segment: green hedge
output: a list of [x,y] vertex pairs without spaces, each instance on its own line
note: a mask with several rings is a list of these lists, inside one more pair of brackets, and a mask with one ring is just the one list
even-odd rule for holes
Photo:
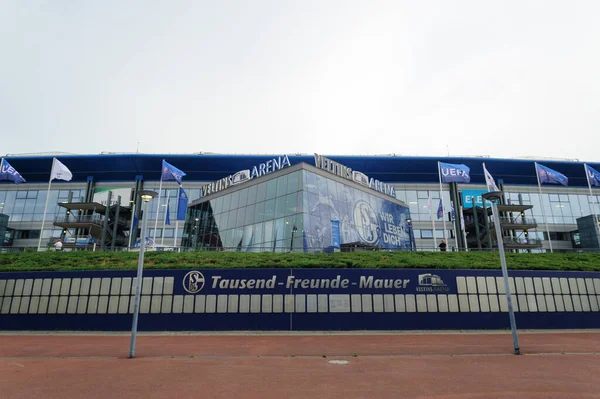
[[[475,252],[362,252],[323,254],[287,253],[191,252],[183,253],[161,252],[146,252],[145,257],[145,269],[235,268],[424,268],[463,269],[500,269],[499,253]],[[24,253],[0,253],[0,272],[41,271],[97,270],[133,270],[137,268],[138,252],[105,253],[101,252],[28,252]],[[533,254],[511,254],[506,255],[509,269],[534,270],[600,271],[600,254],[569,254],[555,253]]]

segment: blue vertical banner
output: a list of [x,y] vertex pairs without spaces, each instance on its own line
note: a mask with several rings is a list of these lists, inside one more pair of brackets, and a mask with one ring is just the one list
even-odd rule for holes
[[166,216],[165,221],[165,225],[170,225],[170,212],[169,201],[167,204]]
[[178,193],[177,217],[177,220],[185,220],[188,202],[188,198],[187,194],[184,189],[180,186]]
[[341,243],[340,232],[340,221],[338,220],[332,220],[331,222],[331,226],[332,240],[331,240],[333,249],[334,248],[340,248]]

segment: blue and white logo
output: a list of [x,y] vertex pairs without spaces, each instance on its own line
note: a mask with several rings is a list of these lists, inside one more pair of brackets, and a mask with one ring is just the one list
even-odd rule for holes
[[205,279],[202,273],[197,271],[191,271],[186,274],[183,279],[183,287],[185,291],[191,294],[197,293],[203,289],[205,283]]
[[368,176],[361,172],[357,171],[352,171],[352,177],[353,181],[366,186],[369,186],[369,180]]
[[379,238],[379,226],[376,213],[370,205],[370,204],[363,200],[360,200],[356,202],[354,209],[354,220],[357,231],[361,239],[368,244],[375,244]]
[[250,171],[251,170],[247,169],[246,170],[242,170],[238,172],[233,175],[231,181],[232,181],[232,185],[235,185],[241,183],[250,179]]

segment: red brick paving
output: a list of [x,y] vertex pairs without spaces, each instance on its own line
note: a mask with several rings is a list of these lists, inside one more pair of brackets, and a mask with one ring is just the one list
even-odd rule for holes
[[[390,335],[236,336],[138,336],[137,359],[128,359],[129,336],[0,336],[0,399],[25,398],[208,398],[423,398],[449,399],[512,398],[600,398],[600,333],[559,333],[555,334],[520,334],[523,356],[513,356],[511,334]],[[350,361],[347,365],[328,364],[332,358]]]

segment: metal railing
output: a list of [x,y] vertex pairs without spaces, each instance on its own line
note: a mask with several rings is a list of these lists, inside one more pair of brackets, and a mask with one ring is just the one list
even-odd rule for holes
[[537,225],[537,222],[535,218],[512,217],[511,217],[499,217],[501,225],[505,224],[524,225]]
[[103,224],[105,217],[102,215],[95,214],[97,215],[69,215],[57,216],[54,221],[54,223],[86,223]]
[[543,243],[543,241],[538,239],[534,239],[522,237],[518,238],[504,237],[503,240],[505,245],[516,245],[514,244],[521,245],[534,245],[541,246]]

